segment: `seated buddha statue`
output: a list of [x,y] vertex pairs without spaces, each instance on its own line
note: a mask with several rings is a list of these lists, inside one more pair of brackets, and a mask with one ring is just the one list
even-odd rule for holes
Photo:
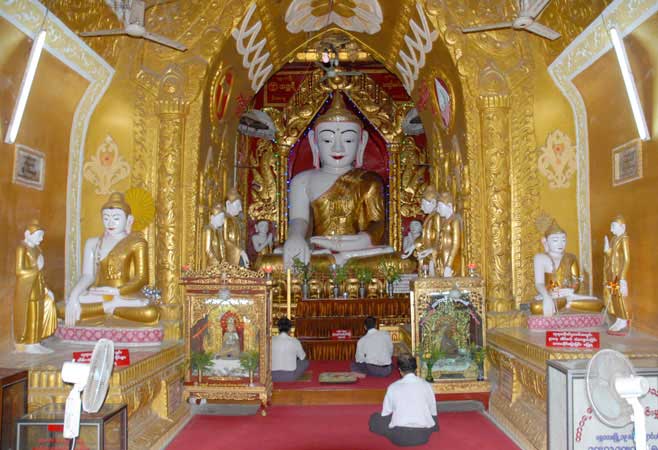
[[[317,119],[313,130],[308,133],[314,168],[297,174],[290,183],[288,237],[283,247],[283,262],[280,254],[264,255],[258,264],[262,267],[268,265],[280,271],[284,266],[291,268],[295,257],[306,263],[311,262],[316,270],[327,272],[332,264],[342,265],[354,259],[359,259],[358,263],[375,267],[382,255],[395,256],[393,248],[384,244],[385,224],[384,192],[383,183],[378,174],[363,169],[362,165],[368,136],[359,119],[346,108],[340,91],[335,91],[330,108]],[[409,262],[408,272],[415,272],[415,264],[402,259],[402,263]]]
[[629,250],[629,239],[626,233],[626,225],[625,220],[622,216],[618,216],[612,221],[610,229],[612,236],[611,240],[605,235],[604,242],[604,259],[603,280],[604,284],[603,297],[609,313],[615,320],[609,328],[608,334],[625,336],[629,330],[630,316],[627,305],[628,289],[627,277],[630,259]]
[[82,275],[73,288],[66,303],[59,302],[57,306],[58,317],[64,318],[67,326],[74,326],[77,321],[82,319],[101,318],[110,316],[144,324],[156,324],[159,318],[159,309],[141,295],[141,289],[148,283],[148,244],[140,233],[131,233],[131,227],[134,220],[130,206],[125,200],[123,194],[115,192],[101,208],[101,215],[104,228],[104,235],[87,239],[84,247]]
[[565,307],[575,311],[590,312],[597,312],[603,309],[603,304],[599,299],[578,294],[580,283],[580,275],[578,262],[576,256],[565,251],[567,240],[565,231],[553,220],[546,230],[542,239],[545,251],[534,256],[534,264],[535,286],[539,294],[531,304],[531,313],[537,315],[551,316]]
[[52,349],[42,346],[40,342],[54,333],[57,325],[54,296],[51,290],[47,288],[44,278],[43,270],[45,262],[40,246],[44,236],[44,231],[36,221],[28,225],[24,233],[24,239],[16,249],[16,283],[13,310],[14,337],[17,350],[29,353],[51,353]]
[[223,332],[221,348],[215,357],[218,359],[239,359],[241,351],[240,346],[240,338],[236,326],[234,317],[229,317],[226,322],[226,330]]

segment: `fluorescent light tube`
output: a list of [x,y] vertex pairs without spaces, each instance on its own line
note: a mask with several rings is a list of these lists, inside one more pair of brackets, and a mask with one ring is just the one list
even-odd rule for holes
[[644,141],[651,139],[649,133],[640,100],[623,42],[617,28],[610,28],[609,31],[616,54],[623,78],[626,90],[631,106],[633,114],[640,138]]
[[5,138],[5,143],[10,144],[14,143],[18,132],[29,95],[36,70],[45,41],[46,35],[46,30],[42,29],[38,33],[33,43],[28,60],[19,92],[19,95],[15,105],[11,120]]

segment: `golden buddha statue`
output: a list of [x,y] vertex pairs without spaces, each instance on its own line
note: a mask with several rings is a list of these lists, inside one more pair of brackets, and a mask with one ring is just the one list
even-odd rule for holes
[[203,269],[218,264],[226,259],[226,250],[224,240],[224,234],[222,229],[225,221],[225,213],[221,203],[214,206],[210,213],[210,218],[209,223],[204,227],[203,234],[203,252],[201,256],[201,268]]
[[32,353],[51,353],[52,350],[42,346],[40,342],[54,333],[57,326],[57,321],[53,292],[47,288],[43,275],[44,259],[40,246],[44,236],[44,230],[34,221],[26,227],[23,240],[18,246],[16,252],[16,283],[13,310],[14,337],[17,350]]
[[[315,269],[326,273],[332,264],[342,265],[354,259],[358,260],[358,264],[375,266],[382,259],[379,255],[390,255],[399,260],[391,247],[383,244],[385,229],[385,212],[382,180],[376,173],[361,169],[368,136],[359,118],[345,107],[341,91],[335,91],[330,108],[316,120],[314,128],[308,135],[313,157],[314,168],[298,174],[291,180],[289,198],[289,217],[288,238],[283,247],[282,254],[264,255],[257,264],[261,267],[268,265],[277,270],[292,266],[294,257],[305,263],[311,261]],[[406,264],[409,272],[415,271],[415,263]],[[403,260],[402,265],[408,262]]]
[[245,250],[246,246],[246,230],[242,213],[242,204],[240,194],[234,186],[227,193],[223,232],[225,245],[225,261],[233,265],[238,266],[249,267],[249,259]]
[[591,312],[597,312],[603,310],[603,303],[598,299],[578,294],[580,286],[580,275],[578,262],[576,256],[566,252],[566,232],[553,220],[545,231],[542,240],[545,252],[536,254],[534,260],[535,286],[539,294],[531,304],[531,313],[537,315],[551,316],[566,307],[574,311]]
[[603,275],[604,289],[603,294],[604,302],[608,307],[609,314],[617,320],[609,328],[608,333],[622,336],[628,334],[630,317],[627,306],[628,288],[627,278],[630,259],[629,248],[629,239],[626,233],[626,226],[625,219],[621,216],[617,216],[611,224],[612,239],[604,238],[604,266]]
[[445,192],[440,194],[437,205],[437,210],[440,217],[440,226],[438,251],[434,258],[437,276],[450,277],[459,272],[456,265],[459,261],[458,256],[461,250],[461,240],[462,226],[460,216],[454,212],[452,194]]
[[131,233],[133,218],[130,205],[125,201],[123,194],[115,192],[101,208],[102,219],[105,231],[102,236],[88,239],[84,247],[82,275],[72,290],[66,303],[59,302],[57,306],[58,317],[65,319],[66,326],[74,326],[79,319],[93,319],[109,316],[145,324],[156,324],[159,319],[159,309],[141,295],[141,290],[148,282],[148,244],[140,233]]

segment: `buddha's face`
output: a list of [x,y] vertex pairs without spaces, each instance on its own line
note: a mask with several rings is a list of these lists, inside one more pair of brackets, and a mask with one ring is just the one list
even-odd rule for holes
[[236,332],[235,321],[233,318],[229,318],[227,321],[227,331],[230,332]]
[[437,203],[435,199],[427,199],[423,198],[421,201],[421,208],[424,214],[429,214],[435,211],[437,206]]
[[241,201],[240,199],[236,199],[232,201],[227,200],[226,203],[226,211],[229,215],[234,216],[235,216],[239,215],[242,210],[242,206]]
[[221,212],[210,216],[210,223],[212,227],[216,229],[222,227],[225,219],[224,212]]
[[32,233],[26,229],[25,234],[25,241],[29,246],[34,247],[40,245],[43,239],[44,235],[44,231],[42,230],[36,230],[36,231]]
[[619,236],[623,234],[625,231],[625,224],[620,223],[620,222],[615,221],[611,223],[611,231],[615,236]]
[[439,201],[437,206],[437,210],[440,216],[446,218],[451,216],[453,212],[453,207],[451,203],[447,203]]
[[363,155],[367,141],[367,133],[363,132],[361,125],[355,122],[321,122],[315,129],[314,135],[309,136],[315,160],[315,153],[319,153],[319,161],[322,168],[335,169],[351,168],[356,160],[356,166],[361,166]]
[[420,234],[422,231],[422,224],[418,221],[412,221],[410,224],[410,232],[413,234]]
[[268,233],[269,225],[267,221],[259,221],[256,226],[256,230],[258,234],[264,235]]
[[106,235],[112,236],[116,236],[126,232],[128,223],[129,216],[121,209],[112,208],[102,210],[102,219]]
[[566,234],[562,233],[556,233],[548,236],[544,239],[546,247],[547,252],[557,254],[561,254],[565,252],[567,239],[566,238]]

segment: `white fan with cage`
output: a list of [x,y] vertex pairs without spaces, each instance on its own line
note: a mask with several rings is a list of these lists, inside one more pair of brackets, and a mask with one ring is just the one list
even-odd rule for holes
[[356,71],[346,71],[339,69],[339,58],[337,49],[331,44],[327,44],[325,49],[322,52],[322,63],[316,62],[315,64],[325,72],[324,76],[319,80],[322,82],[326,80],[342,76],[355,76],[362,75],[362,72]]
[[621,428],[633,422],[636,447],[637,450],[646,450],[646,421],[643,408],[638,399],[647,394],[649,388],[648,381],[643,377],[637,376],[633,366],[623,354],[611,349],[605,349],[596,353],[588,363],[586,375],[586,383],[587,395],[592,408],[599,420],[610,427]]
[[541,14],[551,0],[519,0],[519,14],[513,21],[501,22],[493,24],[488,24],[463,28],[461,32],[466,33],[478,32],[510,28],[517,30],[525,30],[550,40],[554,40],[560,37],[560,34],[554,30],[536,21],[537,17]]
[[90,363],[64,362],[61,373],[63,381],[74,385],[66,401],[65,409],[63,437],[69,439],[75,439],[79,434],[81,409],[89,413],[95,413],[99,411],[103,404],[109,387],[109,383],[114,363],[114,343],[107,339],[101,339],[95,344]]

